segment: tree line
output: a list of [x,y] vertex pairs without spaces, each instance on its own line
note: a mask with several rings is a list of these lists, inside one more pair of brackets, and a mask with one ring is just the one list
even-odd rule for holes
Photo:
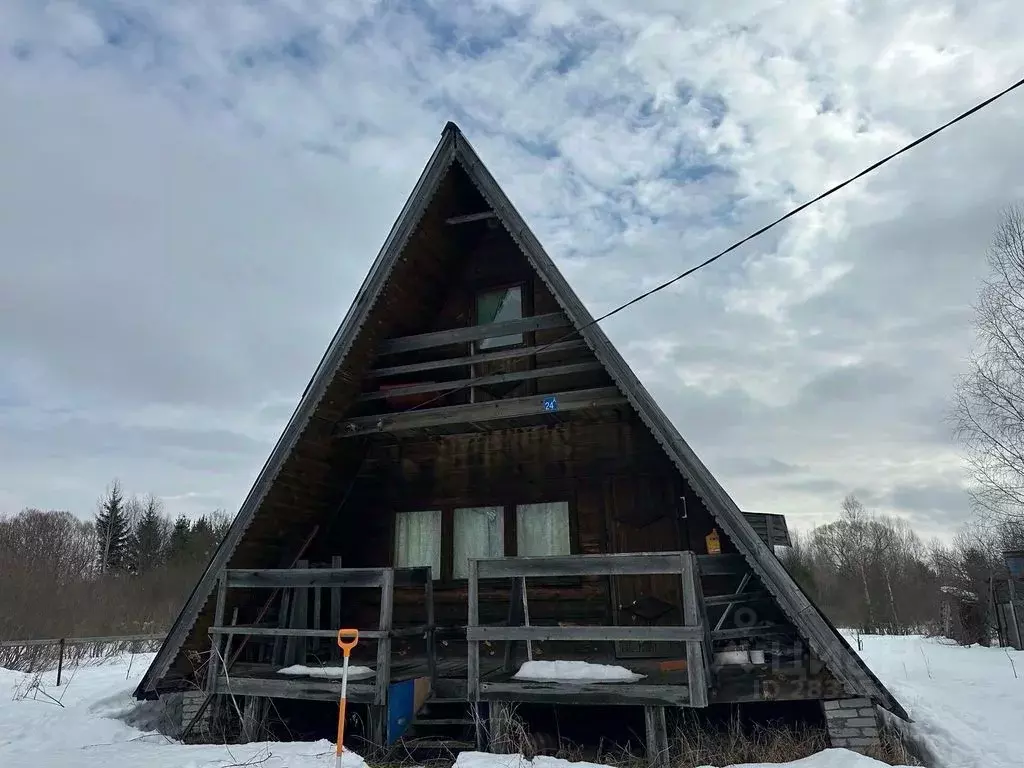
[[977,626],[965,628],[967,633],[985,642],[995,621],[988,606],[988,579],[1006,577],[1003,550],[1024,547],[1024,524],[1004,520],[998,527],[967,522],[947,544],[937,539],[923,540],[904,519],[870,511],[855,495],[848,495],[842,502],[838,519],[804,533],[791,532],[792,546],[779,551],[780,559],[799,584],[836,625],[858,629],[866,633],[904,634],[909,633],[938,633],[941,628],[942,603],[951,593],[973,605]]
[[159,632],[168,628],[230,525],[230,518],[221,510],[193,519],[182,516],[172,519],[164,511],[160,498],[127,496],[116,480],[98,501],[94,518],[84,521],[68,511],[29,509],[0,518],[0,638],[25,639],[44,637],[99,636]]

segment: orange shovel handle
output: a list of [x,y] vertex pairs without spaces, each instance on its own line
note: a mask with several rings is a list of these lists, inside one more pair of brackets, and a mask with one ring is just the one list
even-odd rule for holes
[[359,633],[358,629],[338,629],[337,644],[342,650],[344,656],[348,656],[351,652],[358,642]]

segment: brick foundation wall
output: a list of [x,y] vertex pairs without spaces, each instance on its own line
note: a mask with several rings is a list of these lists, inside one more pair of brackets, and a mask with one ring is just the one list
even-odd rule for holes
[[[206,698],[205,691],[188,691],[181,694],[181,716],[179,733],[191,722]],[[206,735],[210,721],[212,707],[208,706],[201,719],[196,724],[189,735],[189,739],[196,739]]]
[[849,698],[851,699],[826,700],[823,704],[830,741],[833,747],[843,747],[863,754],[870,748],[878,746],[880,742],[878,720],[878,715],[872,702],[865,698]]

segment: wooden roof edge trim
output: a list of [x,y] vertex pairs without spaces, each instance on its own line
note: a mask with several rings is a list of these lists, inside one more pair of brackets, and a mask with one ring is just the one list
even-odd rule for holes
[[616,384],[678,469],[688,478],[693,489],[705,502],[730,539],[737,543],[743,555],[804,638],[834,673],[856,693],[878,700],[903,719],[910,719],[904,709],[818,608],[814,605],[765,543],[761,540],[736,504],[695,453],[625,361],[568,283],[530,228],[464,136],[458,133],[455,157],[544,282],[597,358],[603,363]]
[[195,624],[200,612],[212,593],[219,571],[226,566],[249,526],[273,482],[290,455],[315,411],[337,369],[343,362],[388,279],[394,266],[453,161],[458,127],[449,122],[384,242],[354,299],[304,390],[299,402],[224,537],[178,615],[153,661],[133,693],[137,699],[151,698],[159,681],[167,672]]

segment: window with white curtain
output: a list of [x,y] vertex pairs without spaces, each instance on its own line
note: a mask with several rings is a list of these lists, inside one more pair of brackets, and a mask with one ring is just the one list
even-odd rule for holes
[[475,558],[500,557],[504,555],[504,508],[497,506],[487,507],[456,508],[454,512],[453,527],[453,560],[452,569],[454,578],[468,578],[468,559]]
[[442,514],[440,510],[425,510],[421,511],[398,512],[396,516],[394,562],[395,567],[418,567],[429,566],[432,571],[432,579],[439,579],[441,575],[441,527]]
[[517,539],[517,556],[570,555],[569,507],[566,501],[517,505],[516,525]]

